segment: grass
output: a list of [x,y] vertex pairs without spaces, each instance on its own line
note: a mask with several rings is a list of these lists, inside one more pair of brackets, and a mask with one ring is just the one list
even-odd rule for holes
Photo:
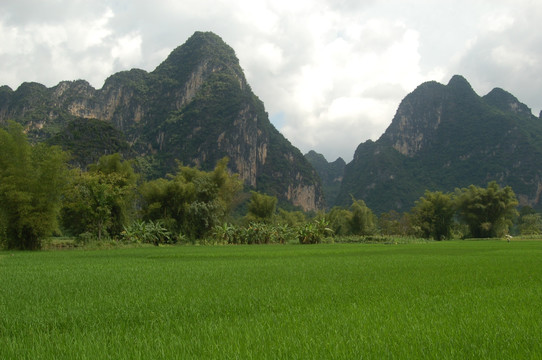
[[542,357],[542,241],[451,241],[414,244],[326,244],[306,246],[204,246],[150,247],[127,249],[24,252],[0,252],[0,359],[238,359],[382,359],[425,358],[430,359],[503,358],[532,359]]

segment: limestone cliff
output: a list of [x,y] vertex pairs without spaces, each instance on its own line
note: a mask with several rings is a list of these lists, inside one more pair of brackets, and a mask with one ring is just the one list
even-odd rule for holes
[[148,164],[150,176],[162,176],[176,168],[176,159],[188,165],[197,165],[204,169],[212,169],[220,158],[229,156],[231,170],[239,174],[249,187],[278,197],[306,210],[317,210],[324,207],[324,199],[318,176],[296,147],[291,145],[271,124],[262,102],[252,93],[234,51],[215,34],[198,32],[176,49],[152,72],[135,69],[114,74],[107,79],[101,89],[95,89],[85,80],[63,81],[51,89],[35,83],[24,83],[15,91],[5,86],[0,88],[0,124],[12,119],[23,124],[31,138],[38,140],[53,138],[62,140],[68,125],[78,119],[96,119],[106,122],[122,133],[125,141],[129,144],[131,156],[138,156]]
[[448,192],[472,184],[485,187],[488,182],[495,180],[501,185],[510,185],[515,192],[521,205],[528,205],[538,209],[542,208],[540,196],[542,191],[542,121],[532,114],[531,110],[512,95],[501,89],[495,89],[482,98],[476,94],[465,78],[455,75],[447,85],[432,82],[424,83],[403,99],[387,131],[376,142],[368,141],[359,145],[352,162],[347,165],[338,200],[339,204],[348,205],[351,194],[364,200],[370,208],[378,212],[393,210],[404,211],[410,209],[425,190]]

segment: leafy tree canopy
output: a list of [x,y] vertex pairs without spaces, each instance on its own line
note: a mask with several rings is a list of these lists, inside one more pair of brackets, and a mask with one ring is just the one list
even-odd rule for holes
[[28,142],[21,125],[11,122],[6,129],[0,129],[0,220],[3,224],[0,228],[4,234],[0,234],[8,248],[25,249],[37,249],[41,247],[41,240],[58,228],[57,217],[61,203],[61,195],[67,181],[67,154],[58,147],[49,147],[44,144],[32,146]]
[[516,209],[518,202],[512,188],[508,186],[503,188],[494,181],[488,184],[486,189],[472,185],[466,188],[456,190],[458,211],[460,216],[468,226],[471,236],[478,238],[496,237],[506,234],[514,218],[518,213]]
[[276,197],[263,194],[253,191],[251,199],[248,205],[248,213],[246,219],[247,221],[266,222],[271,222],[276,211],[277,201]]
[[418,227],[423,237],[438,240],[448,239],[451,235],[451,232],[455,210],[454,202],[450,194],[445,194],[439,191],[435,192],[426,191],[424,196],[417,201],[415,206],[412,210],[413,218],[413,224]]
[[84,233],[90,233],[100,239],[104,236],[119,236],[131,216],[133,205],[137,176],[132,167],[131,162],[122,160],[119,154],[101,156],[97,163],[90,166],[88,172],[74,171],[71,185],[66,192],[64,205],[62,211],[62,221],[64,228],[74,235],[80,235]]
[[166,179],[158,179],[144,183],[140,189],[143,201],[142,213],[144,219],[153,221],[162,220],[168,230],[175,234],[182,234],[194,239],[202,237],[214,227],[224,221],[230,210],[237,194],[242,188],[242,184],[237,175],[230,175],[227,170],[228,158],[221,159],[211,173],[194,168],[180,165],[176,174]]
[[363,200],[357,200],[352,196],[352,204],[350,208],[352,215],[350,219],[350,225],[352,233],[356,235],[367,235],[371,234],[375,231],[376,227],[376,220],[374,215],[372,211],[368,208]]

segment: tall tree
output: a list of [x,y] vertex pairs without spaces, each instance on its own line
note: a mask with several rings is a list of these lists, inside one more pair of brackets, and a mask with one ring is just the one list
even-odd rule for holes
[[417,201],[415,206],[412,210],[412,217],[413,225],[419,228],[423,237],[438,240],[446,239],[450,237],[455,211],[455,206],[451,194],[445,194],[439,191],[435,192],[426,191],[424,195]]
[[65,195],[65,200],[62,212],[62,222],[65,228],[75,235],[79,235],[86,232],[94,234],[99,239],[105,236],[118,236],[128,222],[132,208],[137,177],[129,161],[122,161],[119,154],[101,156],[97,164],[90,166],[88,172],[74,171],[72,183]]
[[376,221],[373,212],[367,206],[363,200],[356,200],[352,195],[352,204],[350,208],[352,215],[350,221],[351,232],[356,235],[367,235],[372,234],[375,230],[375,225]]
[[41,247],[41,240],[59,227],[57,219],[61,204],[61,195],[67,180],[67,154],[58,147],[49,147],[43,144],[31,145],[28,141],[22,127],[16,123],[10,122],[7,129],[0,129],[0,217],[3,221],[3,227],[5,245],[9,248],[26,249],[37,249]]
[[347,209],[341,207],[335,206],[326,214],[326,219],[329,223],[329,227],[332,229],[334,234],[340,236],[350,235],[352,232],[351,230],[352,212]]
[[143,201],[142,213],[145,220],[162,220],[169,230],[176,235],[180,233],[194,239],[202,237],[211,229],[225,220],[230,211],[236,195],[242,188],[242,184],[237,175],[230,175],[227,170],[228,158],[221,159],[213,171],[207,172],[194,168],[180,165],[176,175],[172,176],[168,179],[157,179],[143,184],[140,189]]
[[278,201],[276,197],[263,194],[253,191],[252,194],[251,199],[248,205],[248,212],[246,217],[246,221],[266,222],[268,223],[272,221],[274,214],[275,216],[277,201]]
[[378,225],[382,235],[409,235],[411,231],[411,227],[412,217],[410,213],[405,213],[401,214],[394,210],[390,210],[389,212],[381,214],[378,220]]
[[518,215],[516,208],[518,204],[515,194],[510,186],[502,188],[494,181],[488,184],[487,188],[482,188],[472,185],[466,188],[456,190],[459,215],[465,222],[468,225],[471,236],[478,238],[496,237],[503,235],[508,232],[509,228],[512,224],[514,217]]

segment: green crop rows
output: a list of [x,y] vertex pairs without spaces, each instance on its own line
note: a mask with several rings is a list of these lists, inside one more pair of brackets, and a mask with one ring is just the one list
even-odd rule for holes
[[348,244],[241,246],[182,246],[84,251],[0,252],[0,359],[275,359],[401,359],[408,358],[453,359],[513,359],[542,358],[542,242],[452,241],[417,244]]

